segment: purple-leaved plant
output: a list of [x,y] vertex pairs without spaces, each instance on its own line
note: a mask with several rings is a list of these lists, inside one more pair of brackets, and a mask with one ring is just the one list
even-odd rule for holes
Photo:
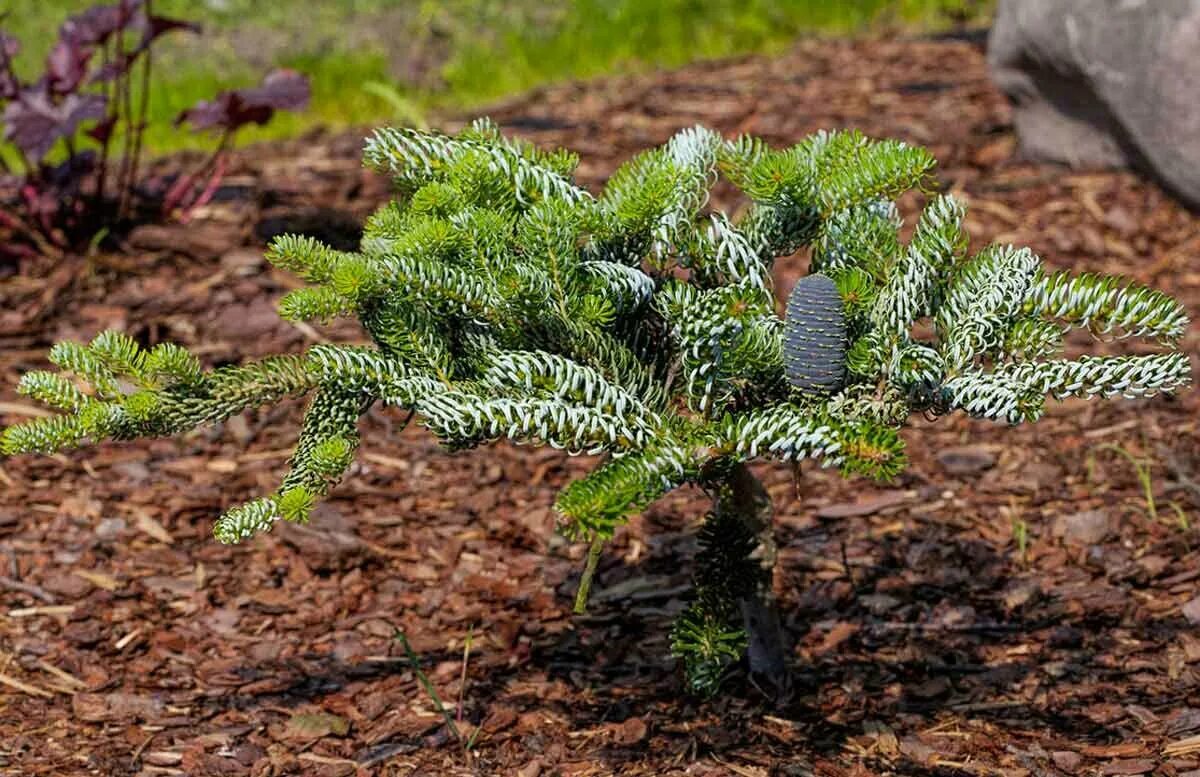
[[129,223],[137,205],[150,205],[149,212],[180,218],[212,196],[224,170],[225,159],[236,131],[249,124],[266,124],[277,110],[298,110],[306,107],[311,91],[306,77],[289,69],[270,72],[259,86],[224,92],[180,114],[175,124],[190,123],[194,130],[214,131],[219,138],[215,151],[200,168],[180,176],[165,192],[151,193],[138,189],[144,135],[147,127],[154,44],[170,31],[200,32],[196,23],[155,14],[150,0],[120,0],[115,4],[96,5],[68,18],[60,27],[58,39],[47,54],[42,72],[32,80],[23,80],[13,67],[21,43],[0,28],[0,121],[3,125],[2,139],[11,147],[11,163],[0,154],[0,229],[10,233],[0,240],[0,272],[6,259],[10,269],[39,254],[55,256],[89,241],[102,228]]

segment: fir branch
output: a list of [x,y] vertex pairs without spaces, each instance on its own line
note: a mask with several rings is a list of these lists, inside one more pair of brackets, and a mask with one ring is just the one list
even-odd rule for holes
[[54,345],[49,352],[49,360],[64,371],[72,373],[92,387],[98,397],[106,399],[114,398],[120,393],[115,376],[103,359],[86,346],[72,341],[63,341]]
[[560,321],[559,327],[539,333],[538,337],[567,357],[598,370],[605,378],[635,395],[652,408],[660,408],[667,399],[657,372],[662,354],[657,352],[650,364],[645,363],[628,347],[606,332],[574,321]]
[[988,373],[971,371],[957,375],[946,381],[942,388],[947,397],[946,405],[948,410],[961,410],[973,417],[1012,424],[1035,420],[1041,416],[1044,408],[1044,393],[1031,388],[1020,376],[1006,374],[1002,372]]
[[943,303],[938,311],[935,319],[948,369],[952,373],[964,369],[982,354],[1001,349],[1008,330],[1019,314],[1024,299],[1040,268],[1040,259],[1028,249],[1018,249],[1011,246],[989,246],[961,268],[950,283]]
[[449,191],[457,198],[461,195],[447,184],[432,183],[415,192],[402,228],[385,238],[376,234],[369,240],[364,242],[364,249],[371,253],[387,253],[418,257],[431,262],[456,265],[467,265],[468,248],[471,242],[470,237],[450,219],[438,215],[424,214],[412,215],[421,204],[421,196],[431,190],[439,194]]
[[765,241],[761,239],[755,241],[745,234],[722,213],[710,215],[707,228],[694,233],[692,257],[686,263],[703,286],[710,287],[721,285],[752,285],[768,290],[771,284],[769,251]]
[[87,348],[105,367],[111,374],[125,377],[136,382],[142,382],[146,355],[138,344],[128,335],[112,330],[108,330],[96,335]]
[[445,327],[426,309],[401,296],[392,295],[362,312],[362,323],[381,351],[390,358],[412,366],[420,370],[428,370],[447,381],[452,370],[453,358]]
[[812,271],[824,273],[836,278],[852,268],[860,268],[877,278],[885,278],[887,268],[892,267],[900,250],[898,235],[901,219],[893,202],[885,200],[875,200],[859,206],[835,212],[821,222],[820,231],[814,242]]
[[1050,356],[1061,350],[1063,343],[1064,325],[1031,317],[1023,317],[1017,319],[1008,330],[1002,346],[1002,356],[1018,361],[1029,361]]
[[1102,357],[1084,356],[1076,360],[1058,360],[1007,365],[997,368],[996,373],[1015,381],[1033,391],[1060,399],[1072,396],[1093,397],[1108,397],[1118,395],[1130,398],[1151,396],[1160,392],[1169,392],[1188,384],[1191,378],[1191,366],[1187,355],[1179,352],[1135,356]]
[[73,383],[62,375],[45,371],[32,371],[22,376],[17,387],[19,393],[57,409],[72,412],[77,411],[92,400]]
[[1120,278],[1087,273],[1076,275],[1063,271],[1038,278],[1028,290],[1024,299],[1024,309],[1029,313],[1063,321],[1072,325],[1088,328],[1099,334],[1115,334],[1120,337],[1154,337],[1171,344],[1182,337],[1188,323],[1188,317],[1181,303],[1163,293]]
[[778,405],[766,410],[724,416],[717,425],[717,451],[741,459],[769,456],[787,461],[814,460],[822,466],[840,466],[845,473],[863,474],[878,479],[890,478],[902,470],[904,464],[903,443],[894,429],[864,421],[840,421],[825,413],[817,413],[793,405]]
[[[357,422],[365,407],[363,392],[344,381],[323,385],[314,395],[306,411],[294,452],[289,461],[289,470],[280,487],[281,495],[298,488],[311,500],[324,495],[339,479],[350,464],[359,440]],[[289,510],[292,520],[305,520],[307,515],[298,513],[300,497],[289,497]]]
[[309,283],[326,283],[330,281],[336,268],[348,255],[329,247],[312,237],[289,234],[283,234],[272,240],[264,257],[274,265],[282,269],[295,273]]
[[148,387],[168,387],[186,390],[199,384],[203,380],[201,363],[198,358],[184,348],[172,343],[159,343],[146,354],[144,366],[144,376]]
[[280,300],[278,308],[280,317],[288,321],[312,321],[326,323],[335,318],[354,314],[356,307],[353,302],[333,289],[326,286],[296,289],[288,293]]
[[542,443],[574,453],[599,453],[605,451],[620,451],[644,447],[654,431],[640,419],[631,421],[617,415],[589,407],[573,406],[558,400],[487,398],[458,391],[448,390],[419,402],[417,406],[425,425],[451,448],[471,447],[487,441],[505,438],[517,443]]
[[946,367],[944,359],[940,353],[932,347],[921,343],[905,342],[894,348],[887,369],[887,374],[890,381],[903,390],[922,384],[940,384],[946,373]]
[[420,300],[448,305],[453,310],[478,321],[495,321],[501,318],[500,301],[486,281],[464,270],[415,258],[390,254],[380,256],[380,265],[390,278],[386,286],[394,290],[404,289]]
[[700,126],[680,131],[661,149],[643,153],[623,165],[611,177],[600,202],[602,207],[613,214],[621,228],[631,234],[634,240],[646,240],[653,259],[661,264],[667,256],[679,253],[680,246],[689,243],[695,219],[708,198],[708,191],[715,182],[718,149],[723,145],[719,134]]
[[618,301],[624,315],[633,314],[652,297],[655,285],[653,279],[638,269],[614,262],[594,260],[579,263],[579,270],[597,292]]
[[745,284],[738,286],[722,286],[697,295],[679,297],[660,308],[666,315],[673,339],[680,354],[689,405],[702,413],[709,413],[730,403],[740,390],[739,377],[751,377],[743,373],[739,376],[737,368],[745,364],[748,352],[774,361],[761,365],[763,371],[782,373],[782,350],[778,343],[765,342],[765,338],[779,337],[779,328],[756,326],[763,316],[772,314],[769,294],[759,286]]
[[220,420],[250,407],[274,403],[287,396],[306,392],[316,384],[316,380],[308,368],[307,359],[296,356],[273,356],[259,361],[237,366],[223,367],[209,373],[205,380],[206,396],[202,401],[211,403],[204,414],[204,422]]
[[226,544],[237,543],[258,533],[269,531],[280,516],[275,498],[264,497],[231,509],[225,513],[216,521],[213,531],[214,537],[220,542]]
[[868,141],[856,132],[818,133],[806,147],[802,145],[799,150],[808,155],[816,170],[814,183],[815,195],[824,213],[831,213],[881,198],[894,199],[907,190],[921,186],[932,171],[936,161],[928,151],[896,140]]
[[763,572],[758,562],[750,557],[758,545],[758,539],[729,511],[717,509],[709,512],[698,535],[699,552],[696,557],[695,589],[693,600],[673,625],[671,633],[671,652],[683,660],[688,683],[693,691],[708,697],[716,692],[733,664],[740,659],[746,648],[747,636],[741,625],[741,615],[738,602],[753,591]]
[[469,137],[457,139],[443,135],[404,128],[385,128],[377,131],[368,139],[364,151],[364,164],[375,170],[392,174],[399,184],[416,189],[434,178],[439,171],[469,152],[477,152],[490,169],[507,177],[515,186],[518,199],[523,202],[539,199],[563,198],[571,203],[591,199],[591,195],[571,182],[560,173],[547,167],[539,160],[532,160],[503,143],[478,141]]
[[621,388],[610,383],[596,370],[563,357],[541,351],[494,352],[486,357],[481,382],[497,391],[556,398],[584,407],[590,407],[642,423],[653,416],[642,401]]
[[308,358],[307,369],[315,382],[328,386],[336,386],[362,394],[378,397],[388,394],[406,379],[419,374],[402,362],[389,357],[380,351],[363,347],[322,344],[311,347],[307,353]]
[[940,306],[934,296],[939,290],[939,278],[944,277],[966,247],[967,237],[962,225],[966,210],[952,196],[946,195],[934,199],[923,211],[910,244],[898,257],[899,261],[889,269],[887,279],[876,298],[871,313],[874,325],[887,335],[898,338],[907,336],[917,318],[934,312]]
[[567,522],[563,530],[571,536],[578,537],[594,534],[602,538],[610,538],[616,527],[625,521],[630,514],[640,511],[662,495],[695,477],[697,472],[690,454],[679,444],[665,442],[643,451],[609,460],[586,476],[567,485],[558,496],[554,506]]
[[0,436],[0,453],[6,456],[14,456],[27,453],[50,454],[55,453],[65,448],[79,446],[88,436],[88,432],[79,416],[56,415],[44,418],[39,418],[6,428]]

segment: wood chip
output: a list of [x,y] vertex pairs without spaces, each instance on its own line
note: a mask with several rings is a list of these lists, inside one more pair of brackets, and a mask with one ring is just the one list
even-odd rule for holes
[[6,685],[29,695],[45,698],[52,698],[53,694],[35,686],[23,682],[4,674],[0,674],[0,684]]
[[357,767],[358,765],[356,761],[342,758],[334,758],[322,756],[310,752],[306,752],[298,755],[298,760],[313,763],[325,765],[349,765]]
[[28,594],[42,601],[52,604],[56,603],[57,599],[51,594],[40,587],[32,584],[17,580],[8,577],[0,576],[0,587],[6,588],[23,592]]
[[372,452],[366,452],[361,455],[363,460],[386,467],[401,470],[407,470],[411,468],[411,463],[407,460]]
[[1152,759],[1128,759],[1113,762],[1106,765],[1101,769],[1101,774],[1106,776],[1113,775],[1139,775],[1148,773],[1152,771],[1156,768],[1156,761]]
[[114,578],[106,574],[98,572],[83,570],[73,570],[72,574],[86,580],[96,586],[108,591],[115,591],[121,587],[121,583]]
[[52,417],[56,415],[55,413],[33,406],[10,402],[0,401],[0,415],[12,415],[36,418],[43,418]]
[[746,766],[733,763],[725,760],[713,754],[711,758],[725,768],[742,777],[767,777],[767,770],[757,767]]
[[123,649],[127,646],[141,634],[142,628],[136,628],[122,637],[114,644],[115,649],[119,651]]
[[[562,538],[549,534],[553,493],[594,464],[551,450],[498,445],[449,458],[424,431],[399,434],[403,414],[379,409],[364,418],[364,470],[322,504],[347,516],[230,549],[207,538],[218,504],[252,498],[276,486],[304,408],[293,399],[175,439],[99,445],[65,455],[5,459],[0,474],[0,573],[28,588],[0,584],[0,639],[21,657],[0,655],[0,672],[43,695],[0,684],[0,771],[48,775],[78,769],[77,756],[151,777],[253,772],[470,774],[392,633],[403,627],[447,700],[460,696],[462,663],[450,639],[472,622],[489,621],[469,665],[464,715],[484,722],[479,755],[490,774],[583,777],[600,774],[852,777],[899,771],[981,777],[1092,777],[1108,770],[1188,775],[1200,762],[1200,635],[1180,609],[1200,592],[1200,534],[1147,520],[1133,470],[1111,460],[1089,478],[1088,456],[1097,443],[1127,439],[1141,456],[1169,443],[1179,461],[1155,453],[1155,484],[1162,506],[1178,500],[1195,524],[1200,495],[1200,391],[1161,400],[1052,403],[1042,424],[1010,429],[957,417],[905,429],[912,466],[897,484],[873,485],[812,468],[798,501],[784,471],[761,466],[780,515],[778,584],[799,653],[795,721],[771,717],[739,667],[730,691],[703,705],[684,693],[669,647],[671,622],[690,597],[696,523],[708,505],[696,489],[682,489],[623,527],[598,576],[594,621],[576,621],[563,604],[578,571]],[[1129,172],[1101,173],[1065,186],[1062,168],[1014,158],[1010,107],[989,81],[983,46],[960,41],[799,41],[794,52],[550,88],[497,108],[500,125],[541,145],[583,151],[578,181],[596,192],[619,161],[699,121],[729,137],[747,131],[782,149],[823,125],[926,144],[943,162],[943,183],[973,200],[974,245],[1010,241],[1042,252],[1051,271],[1121,271],[1200,309],[1196,218]],[[208,365],[245,363],[271,353],[298,353],[306,343],[274,311],[279,293],[304,284],[252,255],[276,228],[355,243],[358,224],[334,225],[343,212],[355,223],[389,197],[386,177],[361,172],[359,133],[330,134],[230,152],[249,184],[227,176],[206,220],[240,244],[215,276],[211,262],[169,261],[107,245],[92,260],[101,271],[78,283],[79,261],[59,261],[61,300],[0,305],[0,398],[22,406],[0,423],[23,421],[34,402],[15,392],[19,374],[44,362],[50,339],[85,339],[108,326],[187,346]],[[1052,540],[1056,519],[1089,510],[1109,512],[1111,527],[1083,545]],[[279,742],[299,706],[350,722],[346,734]],[[1066,350],[1118,356],[1147,346],[1075,333]],[[352,320],[304,331],[308,341],[366,339]],[[22,272],[0,282],[0,295],[42,294],[46,279]],[[794,255],[772,265],[781,290],[809,270],[808,257]],[[108,574],[122,586],[109,595],[71,570]],[[1011,523],[1028,521],[1027,559],[1014,553]],[[733,186],[713,190],[713,210],[736,207]],[[25,620],[3,617],[10,609],[72,602],[76,608],[25,610]],[[1072,710],[1070,730],[1028,723],[1059,718]],[[898,204],[911,226],[923,197]],[[171,175],[188,161],[167,159],[153,173]],[[1191,355],[1200,344],[1193,326],[1182,346]],[[822,504],[848,520],[817,520]],[[311,225],[286,223],[301,211],[314,213]]]
[[1081,752],[1085,755],[1093,757],[1105,757],[1110,758],[1141,755],[1146,749],[1142,743],[1136,742],[1126,742],[1108,745],[1091,745],[1081,748]]
[[858,517],[870,515],[892,507],[898,506],[910,501],[916,497],[916,492],[910,491],[891,491],[857,500],[852,502],[829,505],[819,508],[816,513],[817,517],[829,519]]
[[68,685],[81,689],[87,687],[86,683],[72,675],[40,658],[36,663],[39,668],[57,678]]
[[1169,743],[1163,749],[1163,755],[1167,757],[1175,757],[1187,755],[1195,753],[1200,753],[1200,734],[1192,736]]
[[56,605],[32,607],[10,610],[7,615],[14,618],[29,617],[41,615],[70,615],[75,609],[77,605]]
[[239,456],[238,461],[241,463],[250,463],[286,459],[290,457],[294,451],[290,448],[281,448],[272,450],[247,453]]
[[174,543],[174,539],[170,533],[157,521],[147,514],[143,513],[138,516],[136,528],[159,541],[169,545]]

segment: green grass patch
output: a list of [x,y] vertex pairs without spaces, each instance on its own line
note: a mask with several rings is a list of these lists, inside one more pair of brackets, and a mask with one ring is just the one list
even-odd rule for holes
[[985,18],[991,4],[961,0],[851,0],[845,3],[822,0],[580,0],[557,7],[530,2],[511,9],[475,34],[463,36],[443,71],[447,86],[447,97],[454,103],[472,105],[556,81],[683,65],[693,61],[753,53],[777,53],[805,34],[851,34],[891,27],[919,30],[936,30]]
[[[437,110],[470,110],[497,99],[554,82],[679,66],[702,59],[781,51],[805,34],[855,34],[896,27],[920,33],[988,19],[994,0],[575,0],[570,2],[535,0],[327,0],[299,5],[280,0],[154,0],[154,11],[200,21],[206,27],[203,36],[176,35],[161,44],[156,57],[148,147],[158,151],[211,145],[211,139],[169,126],[180,111],[222,89],[254,84],[270,67],[290,66],[312,77],[314,93],[311,109],[300,116],[280,114],[267,127],[249,129],[240,135],[240,142],[291,136],[318,123],[337,127],[398,121],[410,124]],[[41,0],[11,9],[3,26],[23,41],[18,66],[25,75],[36,71],[64,18],[89,6],[85,0]]]

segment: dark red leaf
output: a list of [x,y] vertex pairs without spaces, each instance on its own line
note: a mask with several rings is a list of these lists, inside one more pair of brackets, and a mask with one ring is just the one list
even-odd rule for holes
[[284,69],[269,73],[260,85],[256,87],[221,92],[212,100],[198,102],[195,106],[181,113],[176,119],[176,124],[190,122],[196,130],[215,129],[231,131],[252,123],[261,125],[268,122],[276,110],[298,110],[306,107],[312,94],[308,77],[295,71]]
[[3,112],[4,138],[14,144],[32,161],[40,161],[59,139],[72,136],[83,121],[103,119],[106,115],[106,100],[102,95],[69,94],[57,102],[45,89],[25,89],[17,98],[6,105]]
[[11,71],[0,71],[0,100],[10,100],[16,97],[20,90],[20,84]]
[[63,37],[55,44],[47,58],[46,69],[46,77],[50,89],[57,94],[67,94],[77,90],[87,72],[88,63],[93,53],[93,47],[80,44],[69,38]]
[[200,25],[184,20],[155,15],[148,15],[140,7],[132,11],[132,17],[121,28],[141,32],[141,39],[137,46],[99,68],[92,77],[93,84],[110,81],[127,73],[138,59],[163,35],[178,30],[198,33],[201,29]]
[[16,96],[20,88],[20,83],[12,67],[12,61],[18,54],[20,50],[20,42],[16,39],[0,30],[0,99],[9,100]]
[[60,39],[71,40],[83,46],[102,45],[114,34],[131,26],[135,21],[143,4],[143,0],[122,0],[116,4],[91,7],[79,14],[69,17],[60,28]]
[[104,145],[111,138],[113,130],[117,121],[117,116],[114,114],[108,114],[105,118],[86,131],[85,134],[99,143]]
[[188,122],[192,124],[194,129],[199,130],[214,128],[229,125],[231,117],[237,109],[238,98],[231,92],[221,92],[211,100],[200,100],[192,107],[181,112],[174,120],[176,126]]
[[198,33],[202,30],[199,24],[185,20],[156,15],[149,15],[141,14],[139,20],[139,25],[142,30],[142,37],[138,50],[143,50],[150,46],[156,39],[167,33],[174,31],[183,31]]
[[306,75],[290,69],[279,69],[268,74],[259,87],[243,90],[241,94],[243,100],[250,105],[263,106],[278,110],[296,111],[306,108],[311,97],[311,88],[309,79]]
[[19,40],[0,30],[0,55],[10,61],[18,55],[20,51],[20,44]]
[[122,75],[128,71],[133,62],[131,57],[107,62],[93,72],[91,79],[91,83],[100,83],[109,81]]

